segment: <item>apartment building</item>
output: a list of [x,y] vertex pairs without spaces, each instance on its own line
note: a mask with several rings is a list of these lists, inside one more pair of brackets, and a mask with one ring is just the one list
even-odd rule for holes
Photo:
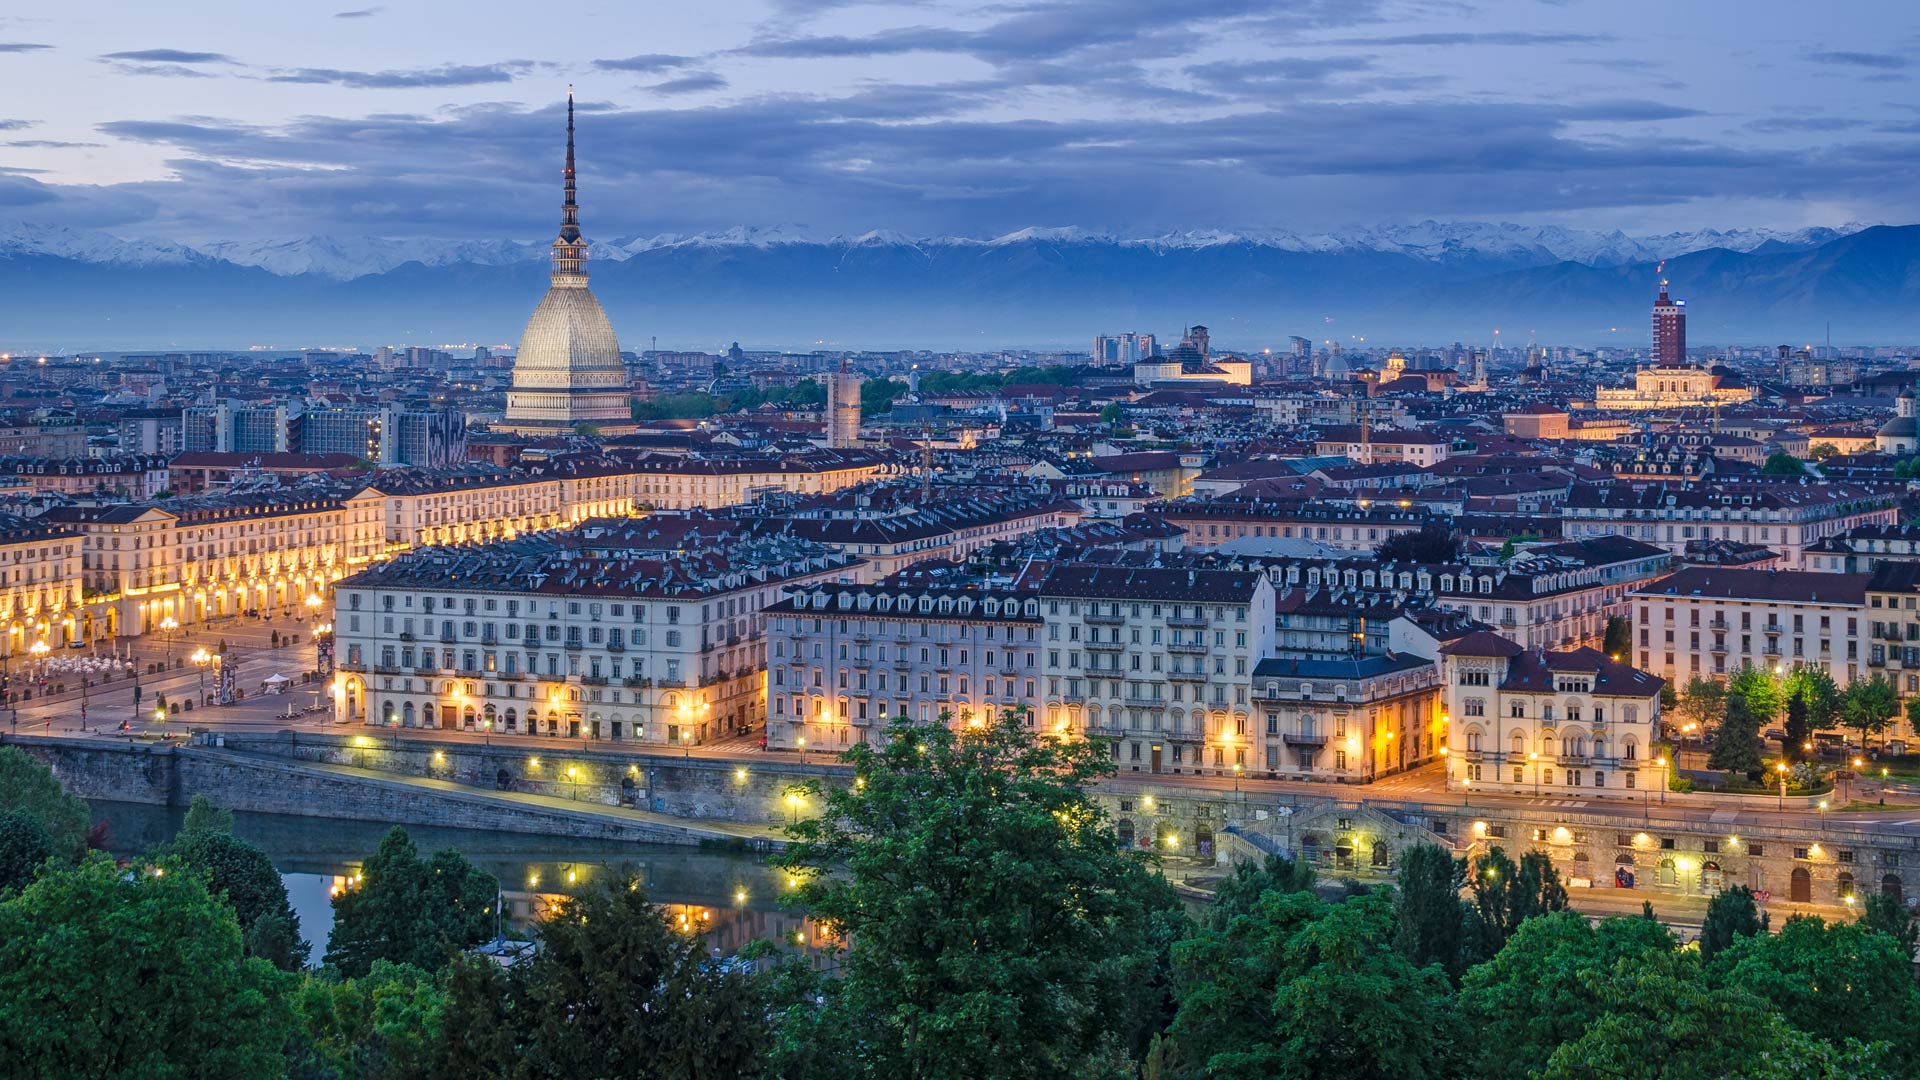
[[1370,553],[1392,535],[1419,531],[1425,524],[1438,519],[1424,511],[1376,505],[1361,507],[1288,500],[1231,497],[1211,500],[1179,500],[1167,503],[1158,515],[1187,531],[1186,545],[1191,548],[1214,547],[1231,540],[1249,537],[1307,538],[1343,550]]
[[1692,567],[1634,591],[1630,597],[1634,607],[1635,660],[1640,668],[1679,686],[1694,678],[1722,678],[1747,666],[1782,671],[1805,666],[1823,667],[1842,687],[1861,675],[1866,665],[1862,637],[1868,617],[1866,602],[1868,575],[1804,571],[1751,570]]
[[816,585],[798,590],[768,609],[769,658],[767,680],[769,745],[785,749],[839,751],[855,743],[869,743],[895,716],[930,725],[944,718],[951,724],[993,723],[1006,710],[1032,706],[1037,699],[1041,600],[1033,593],[983,587],[910,571],[873,584]]
[[1869,573],[1885,562],[1920,561],[1920,527],[1902,523],[1860,526],[1825,538],[1805,550],[1807,569],[1843,573]]
[[1659,712],[1661,679],[1588,648],[1560,651],[1530,650],[1489,631],[1466,635],[1441,649],[1448,737],[1448,783],[1453,790],[1605,795],[1610,788],[1647,793],[1660,788],[1668,768],[1653,749],[1660,733]]
[[1042,620],[1040,708],[1044,732],[1093,734],[1115,739],[1119,767],[1124,771],[1229,774],[1256,761],[1250,692],[1253,667],[1272,652],[1275,632],[1274,589],[1258,570],[1209,570],[1072,564],[1055,567],[1038,587]]
[[1569,540],[1612,535],[1659,545],[1680,556],[1690,540],[1719,539],[1764,545],[1780,553],[1784,569],[1810,569],[1807,551],[1826,539],[1866,525],[1893,525],[1897,516],[1897,492],[1850,483],[1814,483],[1803,480],[1575,484],[1561,510],[1562,536]]
[[55,648],[91,641],[101,630],[83,604],[81,566],[84,541],[78,531],[66,525],[8,514],[0,514],[0,623],[6,630],[0,637],[0,658],[26,654],[39,642]]
[[1868,669],[1880,669],[1892,680],[1903,696],[1920,694],[1920,562],[1901,560],[1881,563],[1868,578],[1865,586],[1867,643],[1865,649]]
[[836,582],[854,571],[858,561],[798,540],[730,537],[696,542],[670,553],[646,549],[617,550],[604,535],[590,551],[570,532],[554,531],[466,547],[421,549],[369,567],[339,583],[336,610],[336,716],[368,725],[534,733],[558,738],[609,739],[660,745],[696,745],[724,733],[745,731],[765,718],[765,614],[786,589]]
[[655,454],[631,460],[635,477],[632,498],[649,508],[677,510],[723,507],[750,502],[764,495],[775,493],[824,494],[876,478],[891,459],[882,452],[857,449],[825,449],[777,457],[699,458]]
[[1431,761],[1440,755],[1447,739],[1439,664],[1434,659],[1407,653],[1320,659],[1277,657],[1262,660],[1254,670],[1252,699],[1258,721],[1252,755],[1243,765],[1268,777],[1362,783]]

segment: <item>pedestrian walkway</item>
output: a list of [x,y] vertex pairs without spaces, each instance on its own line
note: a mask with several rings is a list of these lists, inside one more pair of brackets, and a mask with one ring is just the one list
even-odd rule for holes
[[460,796],[465,799],[532,808],[574,816],[631,823],[684,834],[691,840],[714,839],[741,840],[777,848],[785,845],[785,829],[710,819],[693,819],[633,808],[532,793],[479,788],[439,779],[404,775],[353,766],[303,760],[297,762],[274,756],[195,746],[188,752],[226,758],[234,761],[316,771],[338,776]]

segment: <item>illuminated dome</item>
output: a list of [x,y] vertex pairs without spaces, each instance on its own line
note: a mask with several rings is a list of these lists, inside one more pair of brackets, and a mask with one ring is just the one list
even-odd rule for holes
[[550,287],[526,324],[515,360],[512,385],[507,397],[507,426],[563,428],[631,420],[624,366],[612,324],[588,286],[585,264],[588,247],[579,229],[575,187],[573,102],[569,96],[563,225],[552,247],[553,270]]

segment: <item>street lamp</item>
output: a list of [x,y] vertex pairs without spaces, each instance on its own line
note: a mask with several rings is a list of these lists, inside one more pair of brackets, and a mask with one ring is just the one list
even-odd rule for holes
[[1535,792],[1537,797],[1540,792],[1540,767],[1538,763],[1538,754],[1534,752],[1529,752],[1528,757],[1529,761],[1533,763],[1532,767],[1534,774]]
[[189,658],[198,670],[199,680],[199,703],[203,708],[206,704],[206,691],[205,686],[206,668],[212,659],[212,655],[203,647],[199,647]]
[[171,616],[166,616],[160,624],[160,628],[163,632],[166,647],[165,652],[165,663],[167,667],[171,667],[172,634],[179,627],[179,623]]
[[319,610],[322,605],[322,599],[317,595],[309,595],[305,601],[306,609],[317,616]]
[[799,810],[803,800],[798,793],[790,791],[787,795],[786,799],[790,812],[790,824],[797,824],[797,818]]
[[1664,755],[1657,760],[1662,769],[1661,803],[1665,804],[1667,792],[1670,786],[1670,760]]
[[1778,809],[1784,812],[1784,802],[1787,786],[1787,777],[1788,769],[1786,763],[1783,761],[1776,764],[1776,770],[1779,782],[1779,794]]

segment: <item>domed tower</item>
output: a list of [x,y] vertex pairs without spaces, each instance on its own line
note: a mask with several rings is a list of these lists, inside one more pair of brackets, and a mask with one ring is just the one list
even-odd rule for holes
[[586,263],[588,247],[579,228],[576,195],[573,97],[569,91],[562,227],[552,246],[550,287],[526,324],[514,364],[512,386],[508,393],[505,429],[532,432],[555,432],[583,425],[602,427],[631,425],[631,414],[624,367],[611,323],[588,285]]
[[1876,433],[1876,447],[1879,452],[1889,454],[1909,454],[1920,450],[1920,420],[1915,419],[1920,410],[1916,408],[1916,398],[1912,388],[1903,391],[1896,399],[1896,416],[1880,426]]

